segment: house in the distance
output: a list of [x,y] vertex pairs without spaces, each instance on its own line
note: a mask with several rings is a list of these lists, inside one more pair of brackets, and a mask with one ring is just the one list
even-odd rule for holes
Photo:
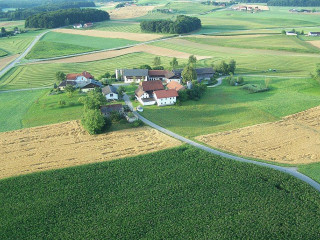
[[83,27],[82,24],[78,23],[79,24],[75,24],[74,23],[73,28],[78,29]]
[[112,86],[113,85],[109,85],[102,88],[102,92],[104,96],[105,96],[107,100],[118,100],[119,96],[118,98],[118,93],[116,87]]
[[182,90],[183,90],[187,89],[182,85],[179,83],[175,81],[171,81],[173,82],[168,83],[166,87],[168,88],[166,89],[170,89],[168,90],[172,89],[176,90],[178,92]]
[[285,35],[290,36],[297,36],[297,33],[292,31],[289,31],[285,33],[287,34]]
[[124,109],[122,104],[113,104],[111,105],[102,106],[101,105],[100,110],[103,116],[108,117],[109,117],[112,112],[116,112],[122,115],[124,114]]
[[71,85],[76,88],[79,88],[85,92],[89,91],[97,87],[102,87],[102,84],[98,81],[94,80],[94,78],[89,72],[85,71],[81,73],[75,73],[67,74],[66,76],[66,80],[61,82],[58,87],[60,90],[64,90],[67,85]]
[[[204,80],[209,80],[214,76],[215,70],[214,72],[213,68],[197,68],[195,69],[197,76],[197,81],[200,82]],[[176,74],[175,75],[182,77],[182,73],[183,69],[177,69],[172,71]]]
[[178,92],[174,89],[169,89],[167,90],[162,90],[154,91],[154,97],[158,106],[162,106],[173,105],[175,104],[178,96]]
[[160,90],[164,90],[164,87],[161,80],[155,80],[153,81],[145,81],[141,82],[135,92],[136,99],[143,105],[153,105],[156,103],[156,99],[154,97],[154,92]]
[[93,23],[89,22],[91,23],[86,23],[82,26],[85,28],[88,28],[93,26]]
[[308,36],[312,36],[317,37],[315,36],[320,36],[320,32],[310,32],[309,31]]
[[147,81],[148,79],[148,70],[146,69],[117,69],[116,72],[116,77],[117,79],[121,79],[126,83],[133,83],[131,82],[139,83],[143,81]]

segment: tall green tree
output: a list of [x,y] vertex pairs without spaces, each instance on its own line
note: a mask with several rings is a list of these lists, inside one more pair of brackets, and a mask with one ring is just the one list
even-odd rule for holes
[[87,94],[87,96],[79,98],[79,102],[83,103],[85,109],[98,109],[103,105],[106,103],[106,99],[102,93],[100,89],[95,89],[91,91]]
[[86,109],[84,112],[83,118],[82,118],[81,122],[84,128],[91,134],[96,134],[101,133],[104,129],[106,123],[104,118],[99,109]]
[[182,79],[183,83],[187,83],[189,81],[197,80],[197,74],[195,70],[191,65],[188,65],[183,69],[182,74]]
[[194,55],[190,55],[188,60],[188,64],[191,65],[195,68],[196,67],[197,59]]
[[178,62],[176,57],[174,57],[170,63],[170,65],[172,69],[172,70],[177,68],[178,66]]
[[66,80],[66,74],[61,71],[58,71],[58,73],[57,71],[55,75],[56,83],[59,83],[65,80]]
[[228,66],[228,73],[230,73],[234,74],[236,69],[236,61],[232,59],[229,63]]
[[160,66],[161,64],[161,58],[157,56],[157,57],[154,58],[153,63],[154,66]]
[[124,86],[120,86],[117,91],[118,91],[118,94],[121,99],[124,95],[126,91],[126,88]]

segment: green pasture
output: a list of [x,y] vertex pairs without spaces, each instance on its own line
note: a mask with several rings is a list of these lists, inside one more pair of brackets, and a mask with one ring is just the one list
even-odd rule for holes
[[[310,76],[310,73],[314,71],[315,65],[316,63],[320,62],[319,54],[297,53],[293,52],[258,49],[245,49],[241,48],[217,46],[192,42],[184,39],[173,39],[175,40],[170,40],[152,43],[152,45],[184,52],[191,54],[212,57],[200,62],[201,65],[208,66],[218,63],[222,60],[228,61],[233,58],[237,61],[237,73],[250,74],[270,74],[284,76]],[[277,69],[277,74],[273,73],[265,72],[269,69]]]
[[305,36],[299,36],[299,40],[300,39],[303,41],[320,41],[320,36],[315,37]]
[[[154,106],[145,106],[142,115],[151,121],[178,134],[191,138],[201,135],[235,129],[261,123],[277,121],[282,117],[302,111],[319,105],[320,99],[320,87],[318,83],[310,79],[298,78],[299,79],[281,78],[271,78],[270,86],[271,90],[267,92],[251,94],[239,87],[229,86],[226,82],[215,88],[208,88],[206,94],[198,101],[188,101],[179,106],[169,106],[161,108]],[[265,77],[244,77],[246,83],[257,84],[264,84]]]
[[[25,114],[22,119],[22,126],[25,128],[44,125],[62,122],[71,120],[80,119],[82,115],[83,111],[83,105],[78,102],[79,97],[86,95],[84,94],[80,94],[77,90],[70,98],[66,93],[55,95],[49,95],[48,89],[46,92],[33,103]],[[66,105],[62,106],[59,105],[59,101],[65,101]]]
[[[97,77],[107,72],[114,73],[115,69],[120,68],[137,68],[142,65],[147,64],[152,65],[155,55],[144,53],[134,53],[125,55],[114,58],[92,62],[78,63],[52,63],[38,64],[22,65],[13,69],[4,76],[2,78],[0,82],[0,90],[16,89],[51,86],[55,83],[55,72],[62,71],[66,73],[76,73],[86,71],[92,73],[96,77]],[[161,57],[162,64],[165,68],[169,68],[169,62],[173,59],[168,57]],[[178,59],[180,64],[185,64],[186,60],[182,59]]]
[[14,30],[15,27],[18,27],[20,29],[24,29],[24,21],[0,21],[0,28],[4,27],[7,31],[11,31]]
[[216,8],[215,6],[210,5],[206,5],[195,2],[178,2],[174,1],[174,2],[167,3],[166,5],[156,8],[159,9],[172,9],[175,15],[176,14],[199,14],[203,13],[208,12]]
[[1,49],[9,53],[9,54],[13,54],[22,53],[30,44],[34,39],[35,37],[41,33],[41,31],[29,31],[29,32],[10,37],[2,38],[0,38],[0,49]]
[[320,163],[314,163],[312,164],[304,165],[300,165],[298,168],[299,172],[300,172],[310,177],[315,180],[315,181],[320,182]]
[[0,57],[4,57],[5,56],[9,54],[5,51],[1,49],[0,50]]
[[33,103],[43,94],[44,90],[33,90],[31,91],[12,92],[4,93],[0,93],[0,132],[9,131],[19,129],[23,127],[23,123],[21,121]]
[[96,50],[109,49],[134,44],[139,42],[123,39],[103,38],[78,35],[53,32],[49,32],[35,46],[27,56],[26,58],[29,59],[46,58],[78,53],[87,52]]
[[295,178],[284,173],[250,164],[235,162],[189,147],[181,147],[140,156],[113,161],[38,173],[7,179],[0,181],[0,199],[2,206],[0,210],[1,239],[146,239],[283,239],[316,239],[319,233],[320,203],[319,193],[310,186]]
[[278,35],[264,36],[251,36],[249,35],[245,37],[241,36],[237,36],[225,38],[220,37],[214,38],[186,38],[187,40],[198,43],[211,45],[218,46],[223,46],[230,47],[256,49],[254,48],[261,49],[277,50],[286,51],[301,52],[314,53],[320,53],[320,49],[313,46],[301,40],[295,36]]

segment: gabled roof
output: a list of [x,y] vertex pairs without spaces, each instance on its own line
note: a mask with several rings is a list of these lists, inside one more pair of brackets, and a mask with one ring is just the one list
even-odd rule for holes
[[197,68],[195,69],[197,74],[197,75],[206,74],[214,74],[214,72],[213,68]]
[[121,111],[123,107],[122,104],[111,104],[113,105],[101,106],[100,109],[102,113],[110,113],[116,111]]
[[89,83],[86,85],[82,87],[81,88],[81,89],[85,89],[98,88],[100,87],[100,85],[93,82],[92,82],[90,83]]
[[68,85],[70,85],[75,86],[76,84],[76,82],[72,81],[65,80],[61,82],[58,87],[64,87]]
[[163,90],[164,88],[164,87],[161,80],[157,80],[153,81],[146,81],[140,82],[141,87],[142,85],[142,90],[145,91],[150,91]]
[[164,70],[149,70],[148,73],[149,76],[161,76],[165,77],[165,75],[166,75],[168,71]]
[[170,81],[172,82],[168,83],[167,88],[169,89],[173,89],[177,91],[184,90],[185,88],[184,86],[175,81]]
[[123,72],[123,76],[130,76],[134,77],[135,75],[135,77],[140,76],[148,76],[148,69],[124,69]]
[[102,89],[102,93],[105,95],[112,93],[117,93],[117,89],[113,86],[111,85],[109,85],[103,88]]
[[82,74],[76,73],[67,74],[66,79],[69,80],[75,80],[78,78],[76,77],[82,76],[87,78],[88,79],[94,79],[94,78],[89,72],[83,71],[85,72],[80,73]]
[[163,90],[155,91],[154,93],[158,99],[167,98],[174,97],[178,97],[178,95],[177,91],[173,89],[168,89],[170,90]]
[[143,92],[142,86],[140,86],[135,90],[135,94],[137,97],[141,97],[145,92],[144,90]]

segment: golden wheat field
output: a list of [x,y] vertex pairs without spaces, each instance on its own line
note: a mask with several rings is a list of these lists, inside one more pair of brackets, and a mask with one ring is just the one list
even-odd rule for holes
[[120,158],[153,152],[164,149],[178,146],[182,143],[154,129],[147,127],[117,131],[98,135],[90,135],[83,129],[78,121],[70,121],[63,123],[0,133],[0,179],[13,176],[52,169],[62,168],[91,163],[107,161]]
[[108,11],[110,15],[110,19],[114,20],[127,19],[140,17],[146,15],[148,12],[153,10],[156,6],[128,6],[126,7],[118,8]]
[[282,163],[295,164],[304,164],[320,162],[320,106],[315,108],[285,117],[280,121],[252,126],[225,132],[200,136],[196,138],[198,140],[218,149],[226,150],[226,151],[244,156]]

